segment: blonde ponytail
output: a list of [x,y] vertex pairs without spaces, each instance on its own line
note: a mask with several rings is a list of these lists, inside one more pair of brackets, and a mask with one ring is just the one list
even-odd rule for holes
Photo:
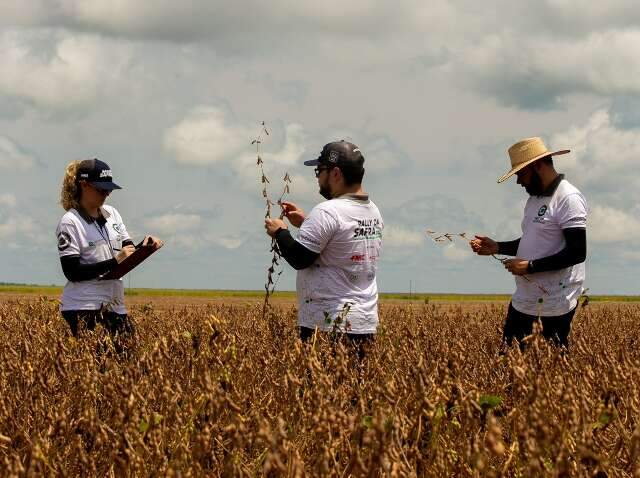
[[62,184],[60,202],[63,208],[67,211],[72,208],[79,209],[79,199],[80,197],[78,187],[76,180],[77,171],[81,161],[77,160],[68,164],[66,168]]

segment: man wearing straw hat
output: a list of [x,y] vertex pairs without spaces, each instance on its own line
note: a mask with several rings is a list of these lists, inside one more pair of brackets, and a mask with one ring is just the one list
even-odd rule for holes
[[519,185],[525,188],[529,196],[521,225],[522,237],[511,241],[499,242],[484,236],[477,236],[471,242],[471,249],[479,255],[492,255],[499,254],[516,257],[502,260],[505,268],[515,276],[516,290],[512,297],[504,326],[503,337],[505,343],[510,346],[515,338],[522,348],[522,340],[532,333],[534,323],[539,319],[542,326],[542,335],[557,345],[567,346],[571,323],[581,294],[585,277],[587,201],[580,191],[555,170],[552,157],[565,154],[570,150],[549,151],[539,137],[525,139],[511,146],[508,151],[512,169],[497,180],[499,184],[515,174]]

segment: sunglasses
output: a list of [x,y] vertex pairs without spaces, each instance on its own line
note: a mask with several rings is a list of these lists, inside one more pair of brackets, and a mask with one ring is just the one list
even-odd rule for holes
[[333,169],[335,166],[330,166],[332,167],[316,167],[314,170],[315,176],[317,179],[320,175],[322,171],[329,170]]
[[113,191],[109,190],[103,189],[97,187],[90,183],[88,183],[91,187],[93,189],[99,194],[104,196],[108,196]]

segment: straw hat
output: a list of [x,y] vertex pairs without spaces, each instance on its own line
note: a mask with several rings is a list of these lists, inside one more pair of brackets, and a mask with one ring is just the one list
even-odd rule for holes
[[528,165],[539,159],[549,156],[555,156],[569,153],[571,150],[562,150],[551,152],[548,150],[541,138],[537,137],[532,137],[520,141],[509,148],[508,153],[510,157],[512,169],[497,180],[499,184]]

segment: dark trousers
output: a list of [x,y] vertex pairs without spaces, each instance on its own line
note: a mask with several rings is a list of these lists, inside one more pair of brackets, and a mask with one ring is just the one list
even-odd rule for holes
[[119,314],[107,311],[103,312],[99,310],[74,310],[70,311],[63,311],[62,315],[64,319],[68,324],[71,330],[72,335],[77,338],[79,334],[79,329],[94,330],[98,323],[102,326],[113,336],[131,336],[134,332],[134,326],[127,314]]
[[510,303],[503,331],[503,341],[506,345],[511,346],[514,340],[518,341],[521,350],[524,350],[523,339],[527,336],[532,334],[534,323],[540,320],[542,328],[542,336],[556,345],[561,346],[568,347],[568,338],[570,331],[571,323],[576,311],[577,307],[566,314],[560,316],[542,317],[538,317],[522,313],[516,310]]
[[[352,348],[356,353],[358,360],[361,361],[364,359],[367,346],[373,342],[375,338],[375,334],[362,334],[321,332],[317,333],[329,334],[335,340],[345,340],[347,347]],[[317,330],[306,327],[299,327],[299,336],[302,341],[306,343],[310,342]]]

